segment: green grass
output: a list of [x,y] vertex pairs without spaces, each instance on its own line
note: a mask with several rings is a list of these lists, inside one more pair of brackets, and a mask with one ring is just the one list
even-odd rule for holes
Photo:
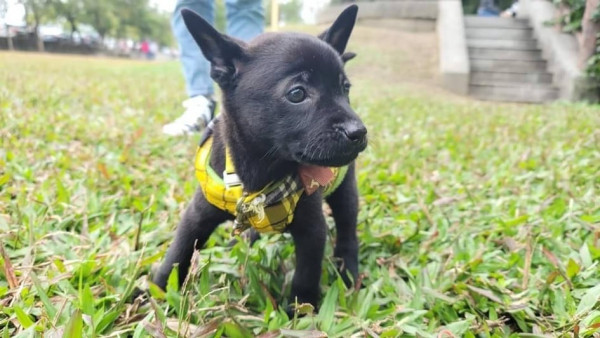
[[251,249],[243,241],[228,249],[230,225],[221,227],[194,260],[193,272],[181,293],[169,287],[166,293],[150,288],[155,297],[148,303],[126,302],[135,286],[148,286],[146,275],[163,257],[181,212],[197,187],[191,166],[197,137],[171,139],[160,134],[160,126],[179,114],[184,91],[178,63],[154,63],[31,54],[0,53],[0,241],[5,252],[0,257],[0,337],[26,337],[65,333],[66,337],[121,336],[191,336],[195,333],[231,337],[320,336],[452,336],[569,335],[590,336],[600,334],[600,106],[559,103],[543,106],[481,103],[448,95],[435,86],[435,42],[433,35],[400,34],[403,44],[385,44],[386,31],[359,29],[350,48],[360,54],[350,65],[353,105],[369,127],[370,146],[360,157],[358,176],[361,199],[359,220],[360,262],[364,288],[348,291],[336,275],[329,245],[322,280],[323,297],[320,314],[289,319],[276,306],[285,302],[294,268],[293,243],[284,235],[265,236]]

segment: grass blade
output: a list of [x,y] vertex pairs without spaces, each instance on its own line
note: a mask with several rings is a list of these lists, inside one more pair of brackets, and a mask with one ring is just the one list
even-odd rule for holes
[[83,322],[81,310],[77,309],[69,321],[65,329],[64,334],[64,338],[81,338],[83,334]]

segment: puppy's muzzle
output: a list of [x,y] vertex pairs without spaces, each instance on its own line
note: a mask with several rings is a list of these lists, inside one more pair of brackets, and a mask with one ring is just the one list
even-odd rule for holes
[[336,125],[335,124],[334,129],[340,134],[348,141],[354,146],[361,147],[366,146],[367,140],[367,129],[361,121],[357,120],[352,120]]

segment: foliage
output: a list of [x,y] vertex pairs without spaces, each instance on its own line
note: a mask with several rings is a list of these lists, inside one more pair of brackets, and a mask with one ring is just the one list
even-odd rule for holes
[[77,30],[77,26],[86,10],[85,6],[83,1],[79,0],[54,0],[50,3],[54,8],[55,13],[59,13],[60,15],[66,19],[70,26],[71,34],[75,33],[78,29]]
[[600,34],[598,34],[597,38],[596,49],[596,53],[588,60],[587,71],[588,75],[591,77],[600,81]]
[[166,13],[161,13],[150,6],[149,0],[105,0],[101,1],[91,0],[25,0],[28,16],[28,21],[36,26],[41,24],[63,19],[68,22],[72,33],[76,32],[79,24],[90,24],[102,38],[109,36],[120,38],[130,38],[139,40],[147,38],[157,41],[162,45],[171,45],[173,40],[170,28],[170,16]]
[[567,9],[558,20],[558,24],[562,27],[563,31],[567,33],[580,32],[582,28],[582,22],[585,9],[586,5],[586,0],[554,0],[555,6],[562,7]]
[[120,16],[118,9],[113,1],[106,1],[84,0],[85,14],[81,21],[89,24],[94,27],[101,37],[105,37],[108,35],[114,35],[118,26],[119,26]]
[[[0,337],[27,337],[44,332],[46,336],[173,336],[211,333],[216,336],[249,337],[270,332],[270,336],[372,336],[389,337],[406,336],[507,337],[519,334],[559,336],[576,332],[583,338],[599,332],[600,262],[600,143],[598,106],[560,103],[542,106],[482,103],[450,96],[431,86],[392,82],[413,71],[421,60],[395,50],[407,44],[407,53],[436,54],[415,46],[427,37],[421,33],[413,42],[403,35],[403,44],[391,44],[358,28],[349,49],[359,54],[347,67],[353,81],[352,104],[369,128],[370,146],[357,162],[361,203],[359,219],[360,259],[364,288],[348,291],[337,277],[332,259],[325,259],[322,283],[323,295],[320,314],[290,319],[275,305],[284,304],[294,266],[293,246],[288,236],[264,236],[252,249],[243,241],[229,248],[230,228],[221,227],[194,260],[191,277],[180,293],[170,286],[165,293],[151,286],[152,300],[146,303],[128,301],[134,286],[143,286],[152,265],[162,260],[181,212],[197,187],[191,165],[197,138],[169,138],[160,134],[161,125],[178,115],[184,90],[177,63],[155,63],[33,54],[0,53],[0,243],[6,254],[0,256]],[[333,253],[329,242],[326,257]]]
[[26,20],[31,23],[37,28],[45,20],[53,16],[53,12],[52,3],[50,0],[24,0],[23,4],[24,3],[27,15],[26,16]]
[[117,37],[132,37],[140,40],[146,38],[156,40],[164,44],[170,44],[172,35],[171,32],[168,14],[159,13],[149,7],[149,0],[112,0],[116,1],[115,8],[119,22],[115,33]]
[[[279,1],[279,20],[287,24],[294,24],[298,23],[302,21],[300,13],[302,8],[302,0],[289,0],[287,1]],[[267,26],[271,24],[271,7],[272,1],[268,0],[263,0],[263,8],[265,8],[265,22]]]
[[[558,18],[558,23],[566,33],[576,33],[582,31],[582,23],[586,5],[586,0],[553,0],[556,6],[561,7],[566,9],[560,18]],[[600,33],[599,31],[596,47],[596,52],[588,61],[586,69],[587,74],[592,78],[600,80]],[[600,4],[592,15],[592,19],[596,22],[600,22]]]
[[290,1],[283,2],[279,5],[280,15],[280,20],[288,24],[293,23],[297,23],[301,22],[301,17],[300,15],[302,7],[302,0],[288,0]]

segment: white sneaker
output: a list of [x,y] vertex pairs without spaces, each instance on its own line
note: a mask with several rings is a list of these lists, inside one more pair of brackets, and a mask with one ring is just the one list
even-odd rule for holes
[[213,101],[205,96],[199,95],[186,100],[183,103],[183,107],[186,109],[184,113],[174,121],[163,126],[162,130],[164,134],[175,136],[184,135],[200,131],[212,120],[214,113],[215,105]]

